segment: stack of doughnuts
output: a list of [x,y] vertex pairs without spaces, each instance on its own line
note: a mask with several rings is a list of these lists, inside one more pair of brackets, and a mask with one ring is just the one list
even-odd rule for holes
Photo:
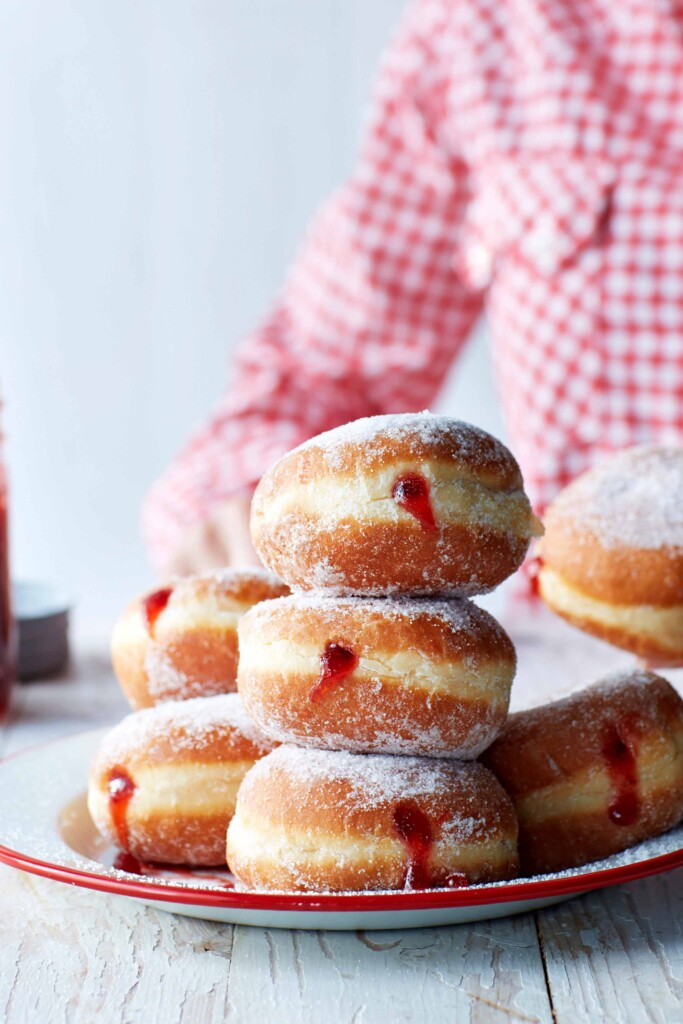
[[[255,548],[272,571],[229,570],[186,579],[141,596],[124,612],[113,634],[113,666],[134,711],[104,739],[92,766],[88,802],[95,825],[123,851],[118,867],[144,871],[146,861],[208,868],[226,861],[240,885],[262,890],[323,891],[452,888],[569,868],[603,858],[676,825],[683,819],[683,701],[663,678],[642,670],[608,678],[565,699],[507,717],[517,653],[501,625],[469,598],[490,591],[518,568],[541,526],[531,510],[514,457],[499,441],[473,426],[425,413],[364,419],[315,438],[284,457],[260,482],[253,501],[252,532]],[[652,661],[683,664],[683,452],[636,448],[575,482],[550,509],[541,550],[540,593],[563,617]]]
[[319,436],[284,457],[259,483],[252,506],[252,538],[262,560],[298,593],[259,604],[240,620],[238,686],[247,713],[266,736],[282,745],[247,772],[228,833],[227,862],[239,881],[253,888],[310,891],[417,888],[464,885],[513,877],[518,871],[517,824],[512,802],[493,774],[475,759],[493,742],[505,723],[516,664],[515,648],[501,626],[467,597],[492,590],[518,568],[539,525],[531,510],[516,461],[500,442],[479,429],[455,420],[425,413],[364,419]]
[[268,571],[255,569],[228,569],[179,580],[138,597],[124,612],[115,627],[112,640],[112,662],[122,688],[134,711],[104,738],[91,769],[87,804],[96,826],[123,851],[119,866],[136,871],[148,861],[204,867],[225,864],[225,832],[234,811],[238,787],[249,768],[278,744],[266,738],[246,714],[236,690],[237,660],[237,625],[240,617],[258,602],[288,594],[288,588]]

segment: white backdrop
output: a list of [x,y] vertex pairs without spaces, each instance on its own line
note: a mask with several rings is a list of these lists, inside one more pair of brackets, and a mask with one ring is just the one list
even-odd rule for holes
[[[401,0],[78,0],[2,0],[0,12],[0,388],[6,402],[5,421],[12,490],[12,548],[15,576],[57,579],[76,596],[83,619],[107,617],[152,578],[138,534],[139,505],[146,487],[219,395],[230,348],[263,314],[316,206],[352,165],[364,105],[380,52],[404,7]],[[495,432],[501,429],[485,343],[480,336],[467,354],[441,405]]]

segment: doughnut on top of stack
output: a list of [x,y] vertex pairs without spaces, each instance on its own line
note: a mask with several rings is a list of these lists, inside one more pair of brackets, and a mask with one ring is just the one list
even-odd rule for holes
[[435,594],[472,595],[491,591],[520,566],[532,537],[542,532],[525,493],[519,466],[507,447],[485,431],[449,417],[414,413],[361,419],[317,436],[286,455],[261,479],[252,504],[252,539],[263,561],[291,586],[343,595]]

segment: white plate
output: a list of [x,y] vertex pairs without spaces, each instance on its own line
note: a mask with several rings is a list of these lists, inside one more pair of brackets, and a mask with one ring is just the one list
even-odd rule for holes
[[85,789],[89,765],[105,730],[73,736],[29,750],[0,763],[0,860],[14,867],[68,883],[133,898],[161,910],[224,922],[272,927],[351,930],[390,929],[455,924],[535,910],[593,889],[665,871],[683,864],[683,826],[599,863],[554,875],[458,889],[375,893],[311,894],[245,892],[234,889],[227,872],[156,870],[154,874],[135,874],[114,868],[115,851],[99,836],[86,810]]

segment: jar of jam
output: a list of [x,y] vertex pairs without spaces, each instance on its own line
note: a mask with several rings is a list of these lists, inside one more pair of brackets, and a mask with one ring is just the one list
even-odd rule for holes
[[3,436],[0,431],[0,718],[4,717],[8,711],[12,686],[15,675],[15,632],[12,614],[9,563],[8,510],[8,495],[7,478],[3,454]]

